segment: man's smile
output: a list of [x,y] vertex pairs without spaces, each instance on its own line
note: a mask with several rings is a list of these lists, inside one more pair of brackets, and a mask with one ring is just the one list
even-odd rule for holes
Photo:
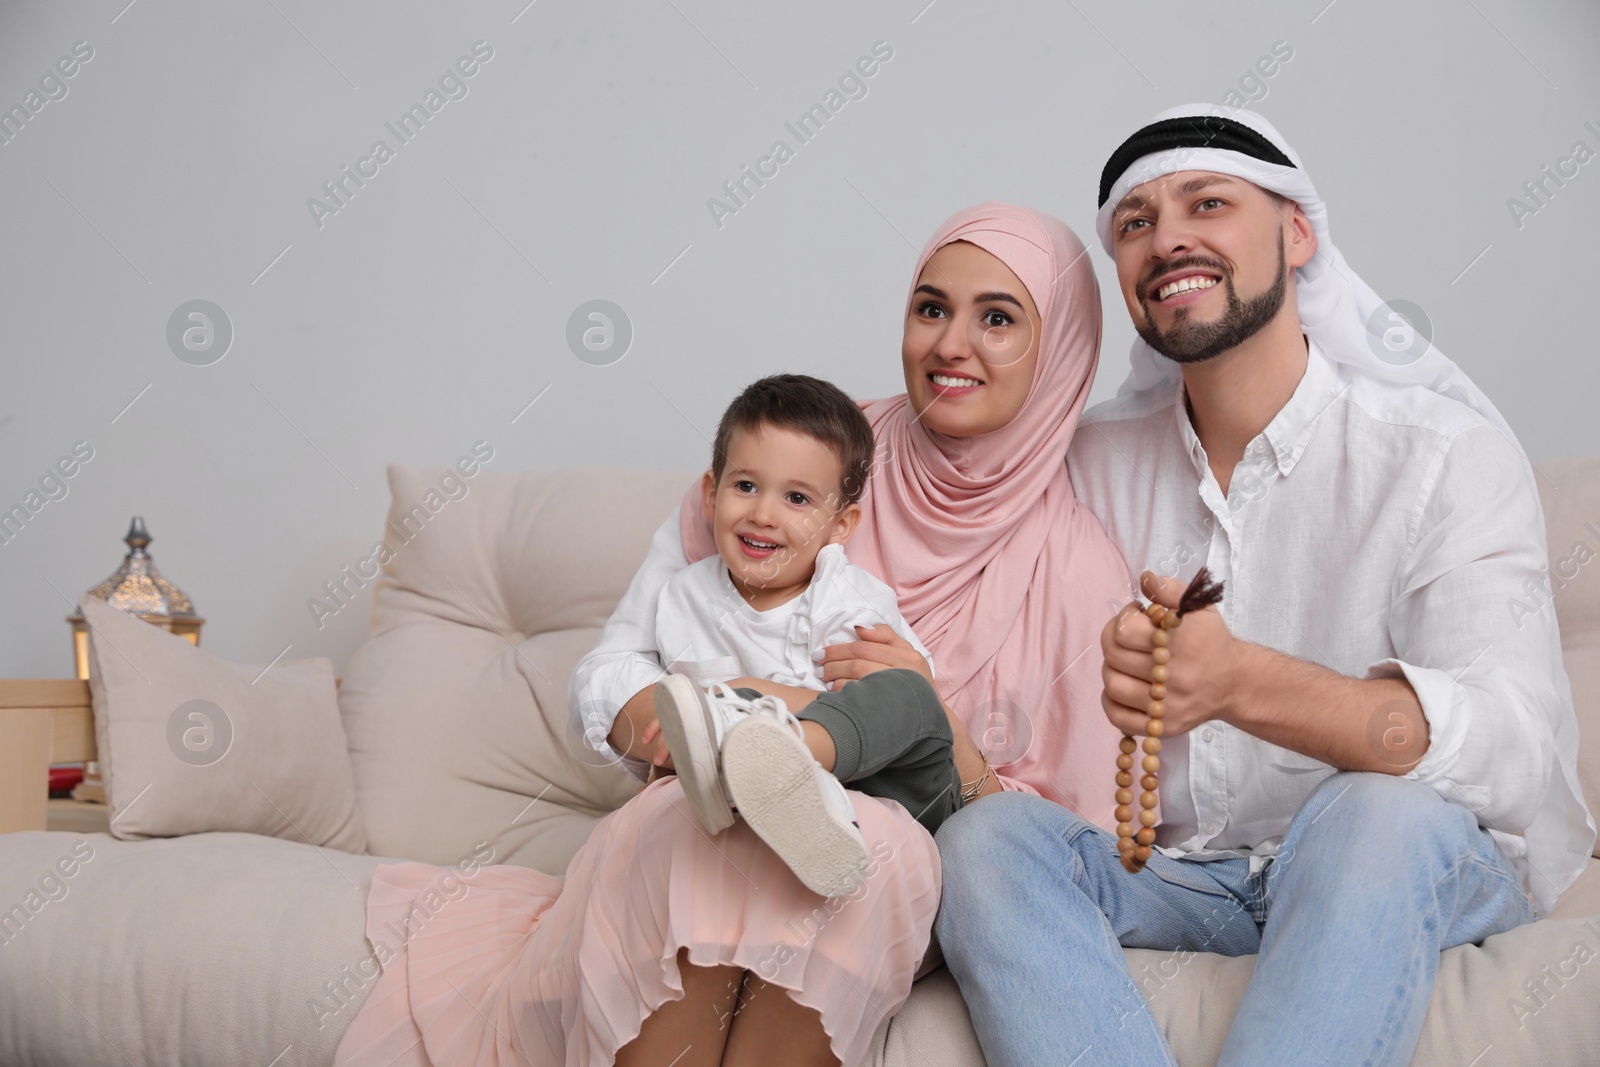
[[1185,269],[1178,272],[1168,274],[1147,285],[1145,291],[1148,298],[1156,302],[1166,303],[1187,293],[1203,291],[1216,286],[1220,280],[1220,275],[1214,271],[1191,269]]
[[1157,292],[1156,299],[1161,302],[1166,302],[1174,297],[1185,293],[1202,291],[1213,287],[1218,284],[1218,279],[1203,275],[1190,275],[1167,283],[1161,286]]

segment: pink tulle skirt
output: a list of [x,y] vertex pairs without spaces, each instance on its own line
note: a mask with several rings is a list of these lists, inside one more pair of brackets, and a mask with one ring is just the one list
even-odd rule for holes
[[598,825],[561,880],[518,866],[484,867],[441,883],[442,868],[416,863],[387,864],[376,869],[368,902],[367,933],[384,971],[339,1046],[336,1067],[495,1065],[609,1065],[655,1009],[683,995],[677,960],[681,949],[696,966],[741,966],[819,1012],[834,1053],[845,1066],[863,1062],[876,1029],[902,1006],[926,950],[939,897],[940,867],[933,839],[897,803],[850,794],[873,861],[867,882],[851,896],[825,899],[807,890],[742,821],[713,839],[699,827],[675,778],[654,783]]

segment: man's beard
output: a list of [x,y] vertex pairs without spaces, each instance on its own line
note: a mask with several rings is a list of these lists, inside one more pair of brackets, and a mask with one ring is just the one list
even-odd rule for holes
[[1240,300],[1234,287],[1231,272],[1224,272],[1220,283],[1226,290],[1226,309],[1217,321],[1206,323],[1190,322],[1188,307],[1177,310],[1172,327],[1163,332],[1153,324],[1148,296],[1140,298],[1145,320],[1136,326],[1137,333],[1155,351],[1180,364],[1203,362],[1242,344],[1261,330],[1276,317],[1285,300],[1287,275],[1285,252],[1279,242],[1279,268],[1276,280],[1267,291],[1246,301]]

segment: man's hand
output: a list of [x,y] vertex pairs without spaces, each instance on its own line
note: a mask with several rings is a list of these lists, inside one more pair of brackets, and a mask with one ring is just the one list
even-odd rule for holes
[[[1181,627],[1169,632],[1171,657],[1163,705],[1164,736],[1180,735],[1211,719],[1227,719],[1241,644],[1231,633],[1214,606],[1184,614]],[[1102,706],[1109,720],[1126,735],[1146,735],[1154,665],[1152,655],[1155,626],[1134,601],[1113,616],[1102,631],[1103,681]],[[1155,602],[1175,610],[1186,583],[1145,571],[1141,577],[1141,589]]]
[[830,645],[825,648],[821,664],[823,680],[834,690],[840,689],[847,681],[858,680],[880,670],[900,668],[914,670],[932,682],[933,675],[925,658],[890,626],[879,624],[870,627],[858,625],[854,628],[861,640]]

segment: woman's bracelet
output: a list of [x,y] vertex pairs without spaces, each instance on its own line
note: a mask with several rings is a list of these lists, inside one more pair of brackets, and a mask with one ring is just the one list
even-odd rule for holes
[[986,756],[980,750],[980,756],[984,762],[984,772],[971,783],[962,783],[960,798],[964,806],[978,797],[987,784],[993,773],[993,769]]

